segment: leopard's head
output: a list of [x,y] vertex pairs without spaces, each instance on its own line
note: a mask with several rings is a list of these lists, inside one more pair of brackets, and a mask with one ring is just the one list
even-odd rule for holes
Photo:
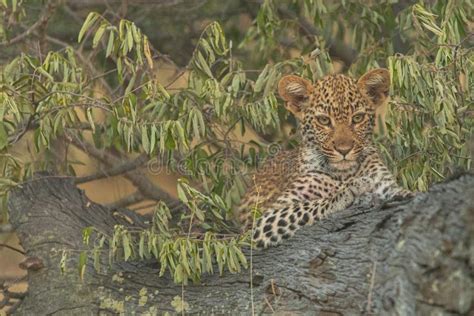
[[313,84],[306,79],[293,75],[289,75],[282,78],[279,83],[278,89],[280,96],[284,99],[287,109],[292,112],[300,122],[300,128],[303,138],[304,146],[315,147],[332,169],[342,171],[356,167],[365,155],[367,146],[372,144],[372,135],[375,123],[375,110],[387,101],[390,83],[389,72],[385,69],[375,69],[367,73],[357,80],[340,74],[325,77]]

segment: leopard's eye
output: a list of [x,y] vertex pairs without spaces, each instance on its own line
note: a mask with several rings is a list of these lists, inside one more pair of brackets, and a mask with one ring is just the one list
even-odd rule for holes
[[365,117],[365,113],[359,113],[355,115],[352,118],[352,123],[357,124],[363,121],[364,117]]
[[318,123],[324,126],[328,126],[331,125],[331,121],[329,117],[325,116],[318,116],[317,119]]

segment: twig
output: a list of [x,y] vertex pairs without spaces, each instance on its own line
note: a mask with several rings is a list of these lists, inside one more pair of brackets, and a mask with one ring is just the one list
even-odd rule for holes
[[[329,53],[333,56],[337,57],[343,61],[346,67],[349,67],[353,63],[357,56],[357,51],[352,48],[341,42],[336,42],[333,40],[329,47]],[[301,29],[310,40],[312,40],[312,37],[321,35],[312,23],[304,17],[296,15],[295,13],[283,7],[279,7],[278,10],[282,16],[292,20],[296,19]]]
[[267,297],[265,296],[264,298],[265,302],[270,309],[272,313],[275,313],[275,311],[272,306]]
[[128,207],[128,206],[139,202],[143,200],[144,196],[139,192],[141,191],[137,191],[126,197],[112,203],[106,205],[106,207],[112,210]]
[[168,83],[166,85],[164,88],[167,89],[172,85],[180,78],[185,74],[188,69],[187,67],[179,71],[177,75]]
[[2,243],[0,243],[0,248],[3,247],[4,247],[11,250],[19,253],[23,255],[27,254],[23,251],[19,249],[9,245]]
[[76,178],[75,181],[76,184],[81,184],[83,183],[114,176],[120,175],[126,172],[136,169],[141,166],[148,161],[148,157],[146,154],[142,154],[132,161],[128,161],[120,165],[115,166],[108,170],[98,172],[94,174],[86,176]]
[[8,143],[11,145],[16,143],[26,134],[29,129],[35,115],[33,114],[31,115],[30,115],[21,131],[19,131],[16,135],[12,135],[10,138],[9,136]]
[[369,314],[371,309],[372,303],[372,294],[374,285],[375,277],[377,263],[375,260],[373,263],[371,279],[370,284],[368,296],[367,303],[367,311],[366,309],[367,314]]
[[131,210],[135,212],[152,207],[155,207],[157,203],[156,202],[153,202],[149,203],[135,207],[129,208]]
[[[132,184],[136,186],[138,190],[142,193],[145,198],[158,201],[164,201],[171,208],[175,208],[182,204],[181,203],[153,184],[144,173],[138,170],[131,170],[133,171],[128,171],[123,174]],[[87,153],[98,160],[99,160],[110,167],[112,167],[121,163],[119,158],[104,150],[99,150],[90,144],[79,139],[80,138],[72,133],[66,133],[68,139],[73,145]]]
[[12,39],[7,41],[1,42],[0,43],[0,47],[5,46],[10,46],[18,43],[22,41],[32,33],[42,26],[50,19],[54,12],[56,7],[56,2],[54,1],[48,1],[48,4],[44,7],[40,18],[25,31]]
[[[253,243],[253,237],[255,228],[256,220],[256,211],[253,211],[253,213],[251,233],[250,239],[251,237],[250,258],[249,270],[250,274],[250,288],[252,316],[256,315],[255,314],[254,298],[253,283]],[[253,179],[253,181],[256,188],[257,196],[256,202],[255,204],[255,208],[257,208],[259,204],[260,194],[260,186],[256,186],[256,178],[254,174]]]
[[[79,50],[75,50],[75,53],[86,67],[87,67],[92,74],[94,74],[91,79],[91,81],[94,81],[95,79],[99,79],[104,88],[110,93],[112,92],[112,89],[104,77],[108,72],[101,74],[100,75],[95,72],[95,69],[91,63]],[[46,34],[45,39],[50,42],[61,46],[66,47],[70,46],[70,44],[59,39],[47,35]],[[116,72],[116,69],[112,70]]]
[[122,0],[122,2],[119,11],[119,15],[121,19],[123,19],[127,16],[128,8],[129,5],[128,0]]
[[70,8],[68,4],[65,5],[61,8],[68,14],[76,21],[78,25],[82,25],[84,23],[84,19],[78,16],[74,10]]

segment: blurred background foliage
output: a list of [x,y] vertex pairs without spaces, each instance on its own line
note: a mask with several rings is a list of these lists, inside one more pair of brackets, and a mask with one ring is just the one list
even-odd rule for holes
[[[112,258],[126,259],[156,257],[161,264],[163,274],[168,269],[178,282],[197,281],[202,272],[212,272],[212,261],[217,261],[220,270],[238,271],[248,263],[240,250],[248,241],[234,226],[232,210],[249,182],[248,174],[267,156],[279,150],[294,147],[298,142],[294,119],[286,113],[274,89],[282,74],[295,73],[314,80],[331,73],[344,72],[357,77],[373,67],[388,67],[392,78],[391,101],[379,114],[376,141],[385,159],[403,186],[415,190],[426,191],[431,184],[471,167],[473,146],[474,36],[474,4],[468,0],[411,1],[405,0],[362,1],[294,0],[207,0],[108,0],[58,1],[0,0],[0,169],[1,222],[6,226],[8,192],[38,171],[46,170],[58,176],[70,177],[95,201],[105,204],[112,209],[126,207],[145,213],[153,211],[150,229],[133,232],[119,226],[112,237],[90,229],[84,232],[96,262],[107,238]],[[90,256],[83,254],[81,262],[83,268]]]

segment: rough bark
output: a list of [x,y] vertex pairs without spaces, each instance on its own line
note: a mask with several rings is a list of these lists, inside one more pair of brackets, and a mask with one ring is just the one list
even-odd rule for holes
[[466,174],[445,183],[436,185],[428,192],[419,194],[411,201],[390,206],[347,210],[298,232],[295,237],[280,246],[265,250],[253,252],[253,286],[251,291],[249,270],[240,274],[204,275],[202,283],[183,287],[173,284],[169,277],[158,277],[158,267],[155,263],[130,262],[113,265],[109,274],[100,275],[88,268],[84,282],[79,281],[77,270],[61,275],[59,267],[62,249],[82,249],[82,228],[92,225],[109,232],[117,222],[129,225],[130,219],[137,225],[142,225],[142,219],[130,212],[123,211],[127,218],[92,202],[70,180],[51,177],[33,179],[12,193],[9,200],[11,220],[28,255],[42,259],[45,268],[29,272],[29,293],[16,313],[22,315],[62,314],[67,315],[114,314],[122,312],[126,314],[176,312],[171,303],[176,296],[182,297],[189,306],[188,313],[207,314],[250,314],[253,306],[256,313],[272,313],[322,315],[344,314],[433,315],[472,315],[474,311],[474,175]]

